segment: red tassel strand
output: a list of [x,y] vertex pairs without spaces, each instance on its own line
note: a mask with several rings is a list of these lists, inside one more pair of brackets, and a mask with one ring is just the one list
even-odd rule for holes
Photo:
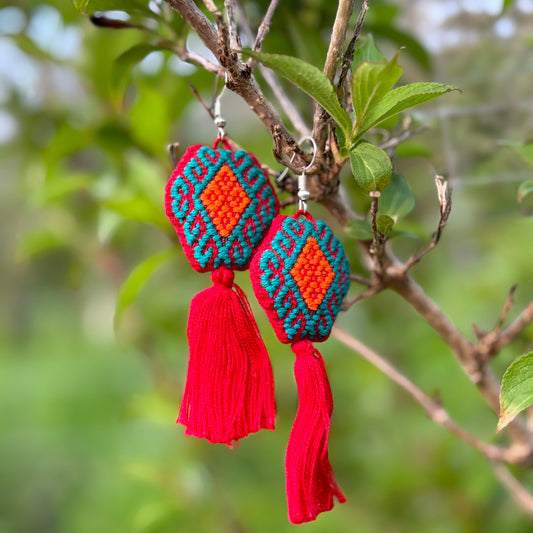
[[333,403],[331,390],[322,356],[309,340],[301,340],[291,345],[296,357],[294,369],[299,398],[299,405],[295,421],[290,436],[286,454],[286,485],[289,520],[295,524],[312,521],[322,512],[331,510],[334,504],[333,495],[341,504],[347,500],[335,480],[329,461],[328,452],[328,440]]
[[187,330],[190,352],[186,385],[177,422],[186,426],[186,434],[208,439],[211,443],[224,443],[233,448],[233,442],[261,429],[274,429],[274,422],[276,413],[272,370],[265,346],[261,338],[247,299],[242,290],[233,283],[234,272],[222,266],[212,273],[213,286],[203,291],[192,299]]

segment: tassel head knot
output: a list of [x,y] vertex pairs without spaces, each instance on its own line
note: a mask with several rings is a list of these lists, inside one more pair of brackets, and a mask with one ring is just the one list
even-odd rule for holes
[[302,358],[309,355],[313,355],[314,349],[312,342],[308,339],[302,339],[292,344],[291,347],[292,350],[298,358]]
[[217,269],[213,271],[211,276],[212,282],[216,285],[221,285],[229,289],[231,289],[233,285],[234,277],[234,272],[231,270],[223,267]]

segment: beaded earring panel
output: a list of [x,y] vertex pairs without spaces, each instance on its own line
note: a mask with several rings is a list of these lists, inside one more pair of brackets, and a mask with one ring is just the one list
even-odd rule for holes
[[299,340],[324,341],[329,335],[334,321],[340,309],[341,304],[349,289],[349,266],[342,245],[324,222],[314,220],[310,214],[306,214],[306,219],[301,219],[298,212],[294,217],[280,215],[275,219],[269,232],[254,258],[250,267],[254,289],[260,303],[267,313],[280,341],[293,343]]
[[166,211],[177,232],[185,253],[194,269],[200,272],[211,271],[223,266],[233,270],[246,270],[253,254],[265,236],[272,221],[279,210],[279,203],[266,175],[253,155],[241,150],[236,152],[228,149],[215,149],[201,144],[189,147],[168,181],[165,196]]

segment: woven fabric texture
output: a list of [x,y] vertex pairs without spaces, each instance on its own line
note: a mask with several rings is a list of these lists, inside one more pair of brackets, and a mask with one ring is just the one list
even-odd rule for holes
[[344,298],[348,291],[350,282],[348,261],[341,243],[323,221],[315,220],[308,212],[302,220],[300,212],[292,217],[280,215],[274,220],[269,232],[252,261],[250,269],[254,291],[261,305],[266,312],[281,342],[290,343],[305,339],[313,341],[323,341],[327,339]]
[[194,145],[189,147],[172,174],[166,186],[165,197],[166,212],[177,232],[185,253],[193,268],[200,272],[211,271],[223,266],[233,270],[246,270],[255,251],[267,233],[271,223],[279,211],[279,203],[266,175],[253,155],[241,150],[236,152],[229,149],[216,149],[202,145]]

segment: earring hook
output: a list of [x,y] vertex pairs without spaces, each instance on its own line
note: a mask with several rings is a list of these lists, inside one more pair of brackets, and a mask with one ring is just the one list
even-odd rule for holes
[[225,119],[221,115],[221,100],[224,93],[225,92],[228,79],[228,75],[225,71],[224,84],[222,89],[215,99],[214,106],[214,123],[218,130],[220,140],[222,140],[226,137],[225,127],[227,123]]
[[[314,164],[316,160],[317,146],[313,137],[309,136],[304,136],[298,141],[298,145],[301,146],[303,142],[307,141],[311,143],[313,148],[312,157],[310,163],[303,168],[301,173],[298,177],[298,187],[299,209],[306,213],[307,211],[307,201],[310,197],[310,193],[306,187],[306,173]],[[281,183],[289,171],[287,166],[282,172],[277,179],[277,183]],[[295,156],[294,152],[288,164],[291,164]]]

